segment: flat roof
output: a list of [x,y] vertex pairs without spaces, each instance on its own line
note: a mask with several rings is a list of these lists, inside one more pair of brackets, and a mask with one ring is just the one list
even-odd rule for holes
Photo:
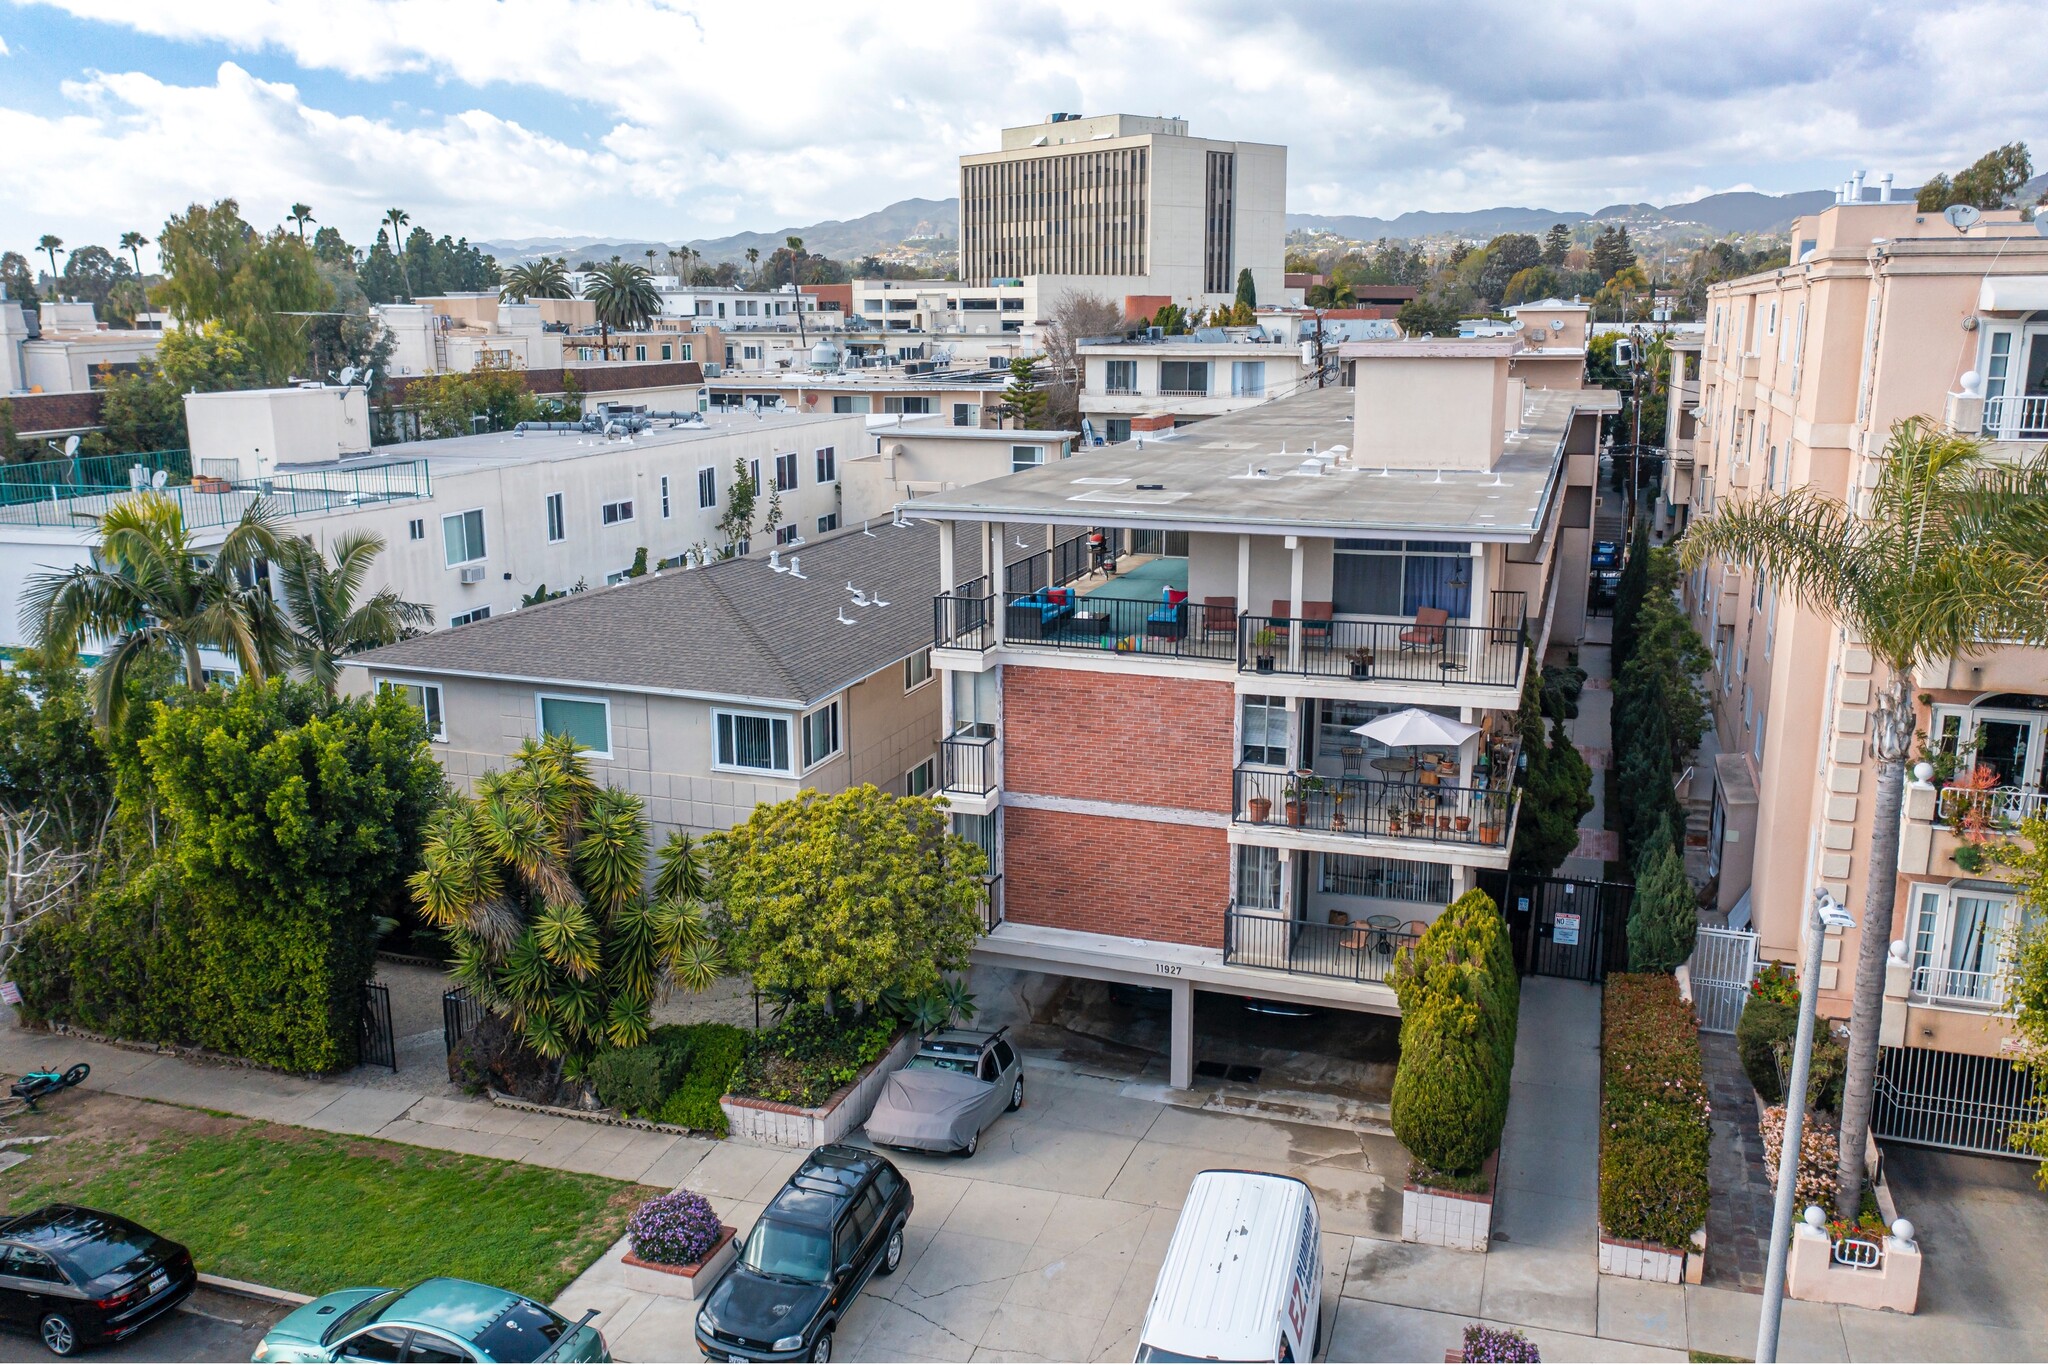
[[993,429],[954,426],[942,418],[921,414],[913,421],[869,421],[868,434],[879,437],[892,434],[923,438],[934,438],[1009,443],[1076,439],[1080,433],[1074,430],[1009,428]]
[[[1400,466],[1385,468],[1349,464],[1356,393],[1347,387],[1310,390],[1180,428],[1169,435],[1084,451],[1059,462],[906,502],[909,514],[940,520],[995,520],[1082,525],[1109,524],[1194,530],[1457,538],[1523,543],[1535,538],[1563,465],[1563,444],[1574,413],[1618,411],[1619,395],[1604,389],[1528,390],[1523,430],[1508,436],[1495,468],[1485,471],[1437,469],[1423,449]],[[1303,469],[1311,448],[1326,455],[1339,445],[1348,449],[1340,464],[1316,460],[1318,474]]]
[[660,418],[651,427],[625,438],[572,431],[495,432],[377,446],[370,457],[278,467],[280,474],[340,468],[354,470],[395,462],[426,461],[433,473],[452,473],[601,455],[622,450],[688,446],[722,439],[752,430],[791,430],[848,420],[851,414],[779,412],[723,413],[715,409],[703,415],[704,421],[671,427]]

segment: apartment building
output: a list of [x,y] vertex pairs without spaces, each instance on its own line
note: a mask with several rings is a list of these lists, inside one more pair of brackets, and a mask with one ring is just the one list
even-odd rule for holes
[[663,318],[646,331],[626,333],[599,329],[593,303],[584,299],[537,299],[522,303],[501,300],[493,293],[464,293],[377,306],[371,311],[394,343],[388,373],[397,378],[472,370],[483,362],[507,369],[543,372],[558,371],[565,367],[716,362],[725,342],[717,326],[698,327],[693,320]]
[[524,741],[546,734],[567,734],[588,751],[596,779],[641,796],[655,830],[714,831],[743,821],[758,803],[785,800],[808,788],[831,793],[868,782],[899,795],[927,795],[935,787],[940,705],[930,661],[929,603],[938,586],[936,528],[885,522],[821,537],[801,548],[665,571],[355,656],[344,670],[344,691],[395,688],[426,711],[435,755],[453,781],[467,788],[485,771],[504,768]]
[[[1315,380],[1315,346],[1294,340],[1290,319],[1275,316],[1268,325],[1246,328],[1204,328],[1187,335],[1089,338],[1081,342],[1082,386],[1080,407],[1093,432],[1112,445],[1282,397]],[[1398,335],[1388,324],[1387,337]]]
[[998,427],[1004,419],[1004,396],[1011,379],[1007,363],[993,360],[984,367],[941,369],[928,362],[890,368],[790,370],[764,373],[726,373],[710,383],[707,397],[712,411],[748,411],[764,408],[797,412],[848,415],[891,415],[938,417],[960,427]]
[[154,356],[162,335],[159,329],[118,329],[97,320],[92,302],[43,302],[39,308],[39,330],[33,331],[21,303],[0,296],[0,397],[27,394],[82,394],[100,388],[107,373],[131,372]]
[[898,505],[914,497],[977,483],[1069,459],[1077,433],[1063,430],[1013,428],[1001,430],[953,425],[942,420],[906,416],[868,419],[869,451],[841,462],[840,477],[847,526],[891,514]]
[[[940,783],[962,832],[989,847],[999,878],[995,924],[976,961],[1010,970],[1168,988],[1173,996],[1171,1081],[1191,1082],[1193,992],[1200,989],[1385,1014],[1398,1010],[1384,976],[1394,954],[1483,871],[1505,868],[1519,813],[1514,715],[1524,678],[1585,584],[1560,571],[1562,543],[1588,534],[1599,416],[1618,404],[1605,390],[1533,390],[1508,375],[1517,340],[1363,342],[1340,348],[1350,385],[1305,390],[1146,441],[911,500],[905,513],[939,525],[934,662],[944,683]],[[1442,731],[1442,743],[1389,747],[1359,728],[1412,707]]]
[[1046,122],[1003,129],[999,150],[960,157],[960,279],[975,286],[1036,276],[1042,298],[1071,287],[1109,295],[1157,294],[1201,305],[1230,299],[1240,268],[1250,268],[1260,297],[1278,301],[1284,291],[1285,147],[1191,137],[1185,119],[1116,115],[1053,114]]
[[[2035,452],[2048,437],[2048,242],[2014,212],[1991,212],[1963,231],[1907,202],[1842,202],[1793,223],[1792,265],[1713,287],[1700,342],[1674,344],[1671,460],[1664,491],[1673,528],[1738,500],[1804,486],[1844,500],[1871,486],[1892,424],[1919,415],[1988,440],[1999,455]],[[1797,962],[1809,893],[1823,886],[1852,908],[1862,905],[1874,804],[1870,718],[1884,678],[1869,649],[1767,582],[1731,564],[1707,564],[1685,584],[1685,599],[1713,655],[1713,817],[1709,854],[1722,908],[1755,925],[1765,957]],[[2018,914],[1994,867],[1963,867],[1953,826],[1963,797],[1923,778],[1909,786],[1882,1032],[1888,1066],[1932,1066],[1961,1083],[2012,1070],[1968,1061],[1995,1053],[2008,1033],[2003,965]],[[2041,810],[2048,775],[2048,651],[1996,648],[1927,666],[1915,680],[1919,724],[1936,756],[1963,750],[1997,777],[1987,801],[2001,825]],[[1849,1015],[1859,929],[1825,942],[1820,1007],[1836,1019]],[[1920,1097],[1928,1114],[1953,1109],[1961,1090]]]
[[973,285],[939,280],[856,280],[852,283],[849,316],[863,325],[889,332],[914,331],[948,335],[993,335],[1034,333],[1042,321],[1041,304],[1054,302],[1041,294],[1041,282],[1036,278],[996,280]]

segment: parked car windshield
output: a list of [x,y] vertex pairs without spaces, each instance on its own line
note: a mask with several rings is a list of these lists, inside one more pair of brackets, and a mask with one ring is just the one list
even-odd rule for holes
[[976,1074],[976,1064],[973,1058],[945,1055],[918,1054],[907,1064],[909,1068],[941,1069],[972,1076]]
[[526,1300],[518,1300],[500,1317],[476,1336],[474,1344],[492,1360],[502,1362],[530,1362],[541,1359],[570,1326],[564,1319],[544,1307]]
[[830,1276],[830,1238],[826,1230],[764,1219],[756,1225],[747,1243],[742,1263],[749,1269],[761,1274],[823,1284]]
[[376,1320],[404,1292],[398,1289],[391,1289],[376,1294],[358,1304],[339,1317],[323,1336],[323,1344],[331,1342]]

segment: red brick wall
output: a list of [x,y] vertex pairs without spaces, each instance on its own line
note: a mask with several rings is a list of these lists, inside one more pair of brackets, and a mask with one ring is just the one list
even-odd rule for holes
[[1006,791],[1230,814],[1233,805],[1234,693],[1228,683],[1019,666],[1003,670],[1004,784]]
[[1230,890],[1230,857],[1225,830],[1074,814],[1009,806],[1004,809],[1004,911],[1006,919],[1049,927],[1221,948]]

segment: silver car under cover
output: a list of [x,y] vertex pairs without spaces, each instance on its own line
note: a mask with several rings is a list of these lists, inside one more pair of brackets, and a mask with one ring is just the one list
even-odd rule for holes
[[994,1085],[951,1070],[918,1067],[901,1069],[891,1074],[866,1125],[869,1138],[877,1143],[935,1151],[954,1151],[964,1147],[976,1132]]

